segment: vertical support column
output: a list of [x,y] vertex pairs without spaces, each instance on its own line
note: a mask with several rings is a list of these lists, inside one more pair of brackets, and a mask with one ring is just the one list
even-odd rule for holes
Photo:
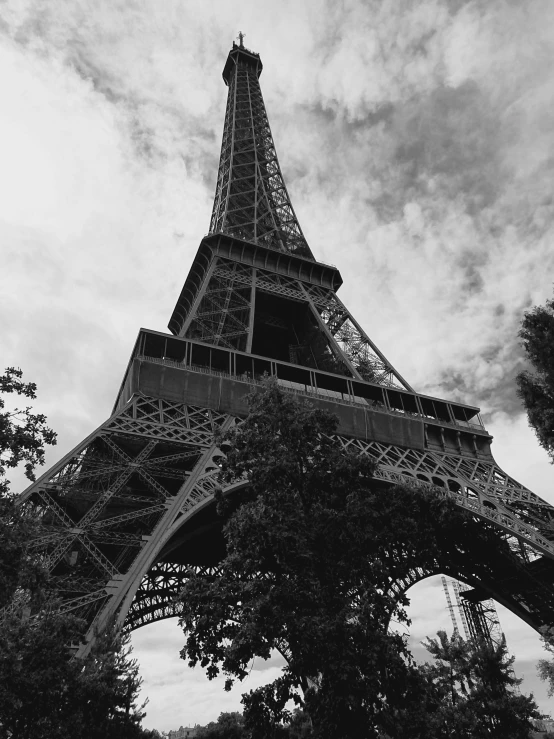
[[252,351],[253,335],[254,331],[255,313],[256,289],[257,272],[256,268],[252,268],[252,281],[251,288],[250,309],[248,331],[246,350],[246,352],[251,353]]
[[200,304],[204,297],[217,263],[217,258],[213,258],[211,263],[203,279],[201,288],[198,292],[185,320],[178,336],[185,337],[191,323],[196,316]]
[[341,360],[352,373],[353,377],[363,381],[363,379],[360,374],[354,366],[349,357],[341,349],[317,310],[309,294],[300,281],[299,284],[306,297],[307,302],[309,303],[310,309],[322,333],[326,336],[329,346],[337,358]]

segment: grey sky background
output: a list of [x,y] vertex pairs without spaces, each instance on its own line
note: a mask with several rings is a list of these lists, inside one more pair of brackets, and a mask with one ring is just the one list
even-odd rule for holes
[[[554,268],[554,145],[554,3],[550,0],[504,0],[258,1],[134,0],[8,0],[0,4],[0,240],[3,274],[0,313],[2,364],[20,366],[39,386],[39,406],[59,434],[59,444],[47,457],[53,463],[107,418],[140,325],[163,332],[202,236],[208,231],[227,93],[220,74],[233,38],[242,29],[247,46],[261,54],[264,65],[261,83],[282,169],[302,228],[318,260],[338,265],[345,281],[340,295],[387,357],[418,391],[480,405],[501,467],[553,503],[554,471],[528,427],[515,392],[514,377],[524,364],[516,333],[524,310],[551,297]],[[164,729],[212,719],[238,705],[240,689],[229,696],[177,659],[182,639],[174,624],[161,622],[134,634],[150,703],[146,725]],[[527,690],[535,690],[545,711],[551,709],[533,668],[542,651],[533,632],[503,611],[502,622]],[[414,589],[412,638],[418,657],[420,639],[449,624],[439,580],[432,580]],[[253,665],[250,687],[274,676],[278,663]]]

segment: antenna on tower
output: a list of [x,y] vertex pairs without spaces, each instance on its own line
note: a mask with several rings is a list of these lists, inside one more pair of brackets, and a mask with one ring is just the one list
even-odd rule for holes
[[246,34],[242,33],[244,32],[239,31],[237,38],[238,38],[240,48],[244,48],[243,41]]

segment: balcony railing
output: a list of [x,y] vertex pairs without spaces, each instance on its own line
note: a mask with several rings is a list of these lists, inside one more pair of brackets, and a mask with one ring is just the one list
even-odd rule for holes
[[[484,432],[478,408],[450,402],[331,373],[192,340],[141,329],[131,359],[139,358],[210,375],[220,376],[257,385],[267,376],[276,377],[282,388],[303,396],[325,398],[339,403],[368,408],[454,428]],[[126,381],[125,376],[122,391]]]

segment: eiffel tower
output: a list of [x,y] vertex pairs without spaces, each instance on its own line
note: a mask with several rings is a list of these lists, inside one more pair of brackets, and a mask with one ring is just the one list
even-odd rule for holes
[[223,71],[228,97],[210,232],[201,242],[169,322],[170,334],[141,328],[109,418],[22,494],[21,503],[42,517],[42,534],[31,544],[50,571],[52,588],[64,609],[84,618],[90,628],[81,655],[90,648],[96,632],[112,619],[128,631],[176,614],[175,597],[189,569],[215,573],[225,549],[212,502],[222,455],[214,440],[214,432],[229,429],[248,413],[245,397],[267,374],[285,390],[338,416],[338,438],[343,447],[370,455],[378,464],[377,476],[383,486],[408,482],[432,486],[436,493],[452,499],[481,525],[484,521],[496,531],[503,546],[477,566],[473,560],[453,566],[438,562],[436,573],[407,562],[407,577],[393,585],[399,593],[426,576],[443,572],[473,587],[464,596],[477,602],[493,597],[536,629],[554,621],[554,508],[499,469],[491,453],[491,437],[484,427],[476,407],[418,394],[387,360],[337,296],[342,280],[338,268],[316,261],[300,228],[280,169],[259,82],[262,66],[260,56],[244,47],[242,34],[229,53]]

